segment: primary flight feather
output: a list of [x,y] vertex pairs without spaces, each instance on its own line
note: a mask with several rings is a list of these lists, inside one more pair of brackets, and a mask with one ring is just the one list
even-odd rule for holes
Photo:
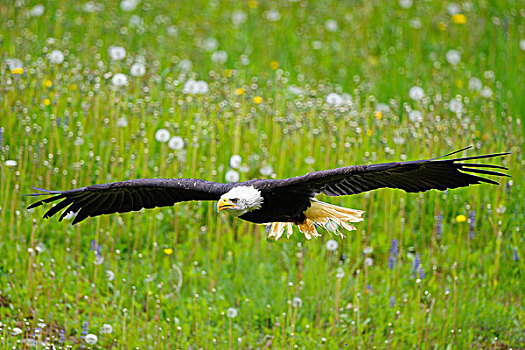
[[499,184],[493,180],[479,175],[509,176],[496,170],[509,170],[503,166],[468,162],[480,159],[504,156],[509,152],[450,159],[440,159],[465,150],[463,149],[438,158],[423,160],[352,166],[309,173],[305,175],[281,180],[257,179],[244,182],[224,184],[196,179],[137,179],[111,183],[94,185],[67,191],[52,191],[34,188],[45,193],[35,193],[30,196],[50,195],[51,196],[32,204],[27,208],[34,208],[50,202],[60,201],[44,214],[44,218],[49,218],[62,210],[59,220],[63,219],[68,213],[77,213],[72,222],[75,224],[87,218],[104,214],[121,213],[156,207],[171,206],[178,202],[196,200],[218,200],[217,211],[227,211],[244,220],[256,223],[269,225],[269,236],[278,239],[285,231],[290,237],[295,223],[308,239],[319,234],[316,229],[321,226],[330,231],[338,232],[339,225],[348,230],[356,229],[348,222],[362,221],[362,211],[337,206],[315,200],[315,195],[321,193],[331,196],[341,196],[355,194],[381,188],[394,188],[412,192],[420,192],[432,189],[444,190],[482,183]]

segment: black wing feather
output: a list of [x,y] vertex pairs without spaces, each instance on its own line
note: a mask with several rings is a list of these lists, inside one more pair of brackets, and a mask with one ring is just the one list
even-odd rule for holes
[[507,168],[499,165],[468,163],[461,163],[461,161],[468,161],[505,156],[511,153],[508,152],[458,158],[452,159],[443,159],[441,158],[466,150],[462,149],[448,154],[442,157],[424,160],[352,166],[323,171],[314,172],[301,176],[277,181],[274,185],[273,191],[287,191],[302,192],[312,196],[319,193],[323,193],[329,196],[338,196],[355,194],[381,188],[395,188],[404,190],[408,192],[420,192],[433,189],[444,190],[482,183],[499,184],[496,181],[469,173],[497,176],[509,176],[503,173],[491,170],[478,169],[478,168],[507,170]]
[[170,206],[178,202],[196,200],[218,200],[221,195],[229,191],[234,186],[230,184],[224,184],[194,179],[139,179],[105,184],[99,184],[67,191],[53,191],[36,189],[45,193],[35,193],[30,196],[52,195],[32,204],[27,208],[34,208],[58,200],[62,200],[47,211],[43,217],[47,218],[57,214],[60,210],[64,209],[59,219],[60,221],[70,212],[78,213],[74,219],[73,225],[89,217],[119,212],[139,211],[143,208],[151,208],[165,206]]

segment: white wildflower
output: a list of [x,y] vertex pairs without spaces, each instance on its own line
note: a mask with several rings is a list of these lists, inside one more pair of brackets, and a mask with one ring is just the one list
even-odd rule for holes
[[23,62],[20,60],[16,58],[10,58],[6,60],[6,62],[10,70],[14,70],[16,69],[23,68]]
[[112,333],[113,332],[113,328],[112,325],[108,324],[103,324],[102,328],[101,329],[101,333],[108,334]]
[[193,65],[192,61],[186,59],[182,59],[178,64],[178,67],[183,71],[191,71]]
[[373,247],[367,246],[366,246],[363,251],[364,254],[367,255],[372,253],[373,251]]
[[122,73],[116,73],[112,78],[112,84],[116,87],[121,87],[127,85],[128,81],[128,79],[126,75]]
[[227,311],[227,317],[231,318],[235,318],[237,315],[238,314],[237,309],[233,308],[228,308]]
[[5,162],[5,166],[8,167],[16,167],[17,165],[17,161],[15,160],[6,160]]
[[15,336],[21,334],[23,332],[22,329],[18,328],[19,327],[14,327],[12,330],[12,335]]
[[126,56],[126,51],[123,47],[119,46],[110,46],[108,50],[109,55],[112,60],[121,60],[125,58]]
[[330,105],[337,106],[342,104],[343,102],[343,98],[338,93],[332,92],[326,96],[326,103]]
[[329,251],[333,251],[337,250],[338,246],[338,242],[332,239],[326,242],[326,249]]
[[128,120],[124,117],[122,117],[117,120],[117,126],[123,128],[127,127],[128,125]]
[[160,142],[164,143],[169,141],[170,139],[170,132],[166,129],[160,128],[162,129],[158,129],[155,134],[155,139],[159,142]]
[[231,169],[227,171],[225,175],[225,180],[230,183],[234,182],[238,182],[240,177],[238,172],[232,169]]
[[450,3],[447,8],[448,11],[451,16],[458,14],[461,12],[461,9],[459,5],[455,3]]
[[469,79],[468,86],[469,90],[476,91],[480,91],[482,87],[482,83],[480,79],[475,77],[473,77]]
[[136,77],[140,77],[144,76],[145,72],[146,71],[145,66],[143,63],[139,63],[137,62],[132,65],[130,69],[130,73],[131,75]]
[[489,98],[492,97],[493,93],[492,89],[488,88],[490,87],[484,86],[480,92],[480,95],[485,98]]
[[38,4],[31,8],[30,12],[29,10],[29,15],[33,17],[39,17],[44,14],[45,9],[44,5],[40,4]]
[[342,269],[344,268],[339,267],[337,270],[336,278],[339,279],[343,278],[345,274],[344,270]]
[[368,266],[372,266],[374,262],[372,258],[368,257],[364,259],[364,265],[370,267]]
[[120,4],[121,9],[126,12],[129,12],[135,10],[138,5],[139,1],[137,0],[122,0]]
[[105,270],[106,276],[108,280],[109,281],[113,281],[115,277],[115,275],[113,271],[111,270]]
[[92,345],[96,344],[98,340],[98,337],[96,335],[92,334],[87,334],[84,339],[87,344]]
[[281,14],[276,10],[270,10],[265,12],[265,17],[268,21],[275,22],[280,20],[281,16]]
[[232,13],[231,18],[232,22],[234,26],[238,26],[245,22],[247,19],[247,15],[244,11],[240,10],[236,10]]
[[413,86],[415,87],[410,88],[409,93],[410,98],[416,101],[422,100],[421,99],[425,96],[424,91],[421,87],[417,86]]
[[461,100],[455,98],[449,101],[449,110],[454,113],[461,113],[463,110],[463,104],[461,101]]
[[273,169],[270,165],[266,165],[262,167],[261,167],[259,171],[260,171],[261,175],[265,176],[269,176],[273,174]]
[[337,31],[338,27],[338,25],[337,21],[333,19],[330,19],[325,22],[325,27],[328,31],[333,32]]
[[222,64],[225,63],[228,57],[227,53],[225,51],[221,50],[219,51],[213,52],[212,56],[211,54],[211,59],[213,62]]
[[411,7],[412,7],[413,3],[413,0],[399,0],[399,5],[403,8],[407,9]]
[[207,51],[211,51],[209,52],[216,50],[219,44],[217,39],[216,39],[212,37],[205,39],[202,44],[202,47]]
[[294,297],[292,301],[292,303],[293,307],[297,308],[302,306],[302,299],[299,297]]
[[446,52],[446,60],[452,65],[456,65],[460,62],[461,58],[461,55],[459,51],[453,49]]
[[175,136],[169,139],[168,146],[169,148],[175,150],[180,150],[184,148],[184,140],[179,136]]
[[415,123],[416,122],[421,123],[423,120],[423,116],[421,112],[417,110],[412,110],[408,113],[408,117],[410,121]]
[[48,56],[49,61],[55,64],[59,64],[63,63],[64,59],[64,54],[59,50],[53,50]]
[[232,155],[229,163],[231,168],[237,169],[241,165],[242,159],[243,158],[239,155]]

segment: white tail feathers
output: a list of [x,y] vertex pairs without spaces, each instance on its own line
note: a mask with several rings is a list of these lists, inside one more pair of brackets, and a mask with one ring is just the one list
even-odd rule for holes
[[[315,200],[311,200],[311,205],[304,213],[307,219],[302,223],[298,224],[299,230],[304,234],[307,239],[320,236],[317,230],[318,227],[324,227],[327,231],[343,237],[345,236],[339,231],[339,227],[342,227],[349,231],[356,230],[354,226],[347,224],[350,222],[359,222],[364,220],[361,217],[364,211],[341,207]],[[271,224],[268,237],[274,237],[277,241],[286,230],[288,239],[293,232],[293,227],[291,222],[275,222]]]

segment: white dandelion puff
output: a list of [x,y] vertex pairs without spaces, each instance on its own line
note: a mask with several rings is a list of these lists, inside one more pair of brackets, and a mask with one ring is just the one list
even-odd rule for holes
[[183,87],[183,93],[188,94],[195,94],[196,92],[196,81],[192,79],[191,79],[187,81],[186,81]]
[[333,19],[330,19],[325,22],[325,27],[328,31],[333,32],[337,31],[338,29],[338,25],[337,21]]
[[10,58],[6,60],[6,62],[10,70],[14,70],[16,69],[23,68],[23,62],[20,60],[16,58]]
[[469,90],[474,91],[480,91],[482,88],[482,82],[479,78],[473,77],[469,79],[468,86]]
[[209,87],[207,82],[200,80],[195,83],[195,93],[198,94],[205,94],[209,92]]
[[299,95],[303,94],[303,89],[300,88],[294,85],[290,85],[287,90],[290,93],[294,95]]
[[456,65],[460,62],[461,58],[461,55],[459,51],[453,49],[446,52],[446,60],[452,65]]
[[97,343],[98,339],[99,338],[95,335],[93,334],[87,334],[84,338],[85,342],[90,345],[93,345]]
[[261,175],[265,176],[269,176],[273,174],[273,167],[269,166],[271,165],[266,165],[262,167],[261,167],[259,171],[260,171]]
[[112,325],[108,324],[103,324],[102,328],[101,329],[101,333],[108,334],[112,333],[113,332],[113,328]]
[[238,313],[237,309],[233,308],[228,308],[226,314],[228,315],[226,316],[230,318],[234,318],[236,317]]
[[122,73],[116,73],[112,78],[112,84],[116,87],[121,87],[127,85],[128,81],[128,79],[126,75]]
[[140,77],[144,76],[145,72],[146,71],[145,66],[143,63],[139,63],[137,62],[132,65],[130,69],[130,73],[131,75],[136,77]]
[[128,120],[124,117],[122,117],[117,120],[117,126],[123,128],[127,127],[128,125]]
[[244,11],[240,10],[237,10],[232,13],[231,18],[232,22],[234,26],[238,26],[245,22],[247,19],[247,15]]
[[452,16],[460,13],[461,11],[461,7],[456,3],[450,3],[447,7],[447,9],[450,15]]
[[337,250],[338,246],[338,242],[332,239],[326,242],[326,249],[329,251],[333,251]]
[[109,55],[111,59],[116,61],[124,59],[126,56],[126,51],[123,47],[119,46],[110,46],[108,50]]
[[364,254],[367,255],[372,253],[373,251],[373,247],[367,246],[366,246],[363,251]]
[[33,17],[38,17],[42,16],[45,10],[45,9],[44,5],[40,4],[38,4],[31,8],[30,12],[29,10],[29,15]]
[[175,136],[169,139],[168,146],[169,148],[175,150],[182,150],[184,147],[184,140],[179,136]]
[[297,308],[302,306],[302,299],[299,297],[294,297],[292,301],[292,303],[293,307]]
[[242,161],[242,157],[239,155],[232,155],[229,163],[231,168],[232,168],[236,169],[240,167]]
[[492,89],[488,88],[490,87],[484,86],[480,92],[480,95],[485,98],[489,98],[492,97],[493,93]]
[[225,175],[225,180],[230,183],[238,182],[240,177],[238,172],[232,169],[231,169],[227,171]]
[[126,12],[129,12],[135,10],[138,5],[139,1],[137,0],[122,0],[120,4],[121,9]]
[[368,257],[364,259],[364,265],[370,267],[368,266],[372,266],[374,262],[372,258]]
[[191,70],[193,66],[193,62],[187,59],[184,59],[179,62],[178,66],[181,70],[186,72]]
[[103,10],[103,5],[92,1],[88,1],[83,5],[83,9],[85,12],[92,13],[99,12]]
[[166,129],[160,128],[162,129],[158,129],[155,134],[155,139],[159,142],[160,142],[164,143],[169,141],[170,139],[170,132]]
[[227,53],[225,51],[221,50],[219,51],[213,52],[211,59],[213,62],[222,64],[226,62],[228,57]]
[[207,51],[211,51],[209,52],[216,50],[219,44],[218,40],[212,37],[205,39],[202,43],[202,47]]
[[48,56],[49,61],[55,64],[59,64],[63,63],[64,59],[64,55],[62,51],[58,50],[53,50]]
[[344,270],[342,269],[344,268],[339,267],[337,270],[336,278],[339,279],[343,278],[345,274]]
[[276,10],[270,10],[265,12],[265,17],[268,21],[275,22],[279,21],[281,18],[281,14]]
[[408,113],[408,117],[410,121],[414,123],[416,122],[421,123],[423,120],[423,116],[421,112],[417,110],[412,110]]
[[171,25],[166,28],[167,34],[173,37],[177,36],[178,32],[178,28],[174,25]]
[[462,113],[463,109],[463,103],[458,99],[451,99],[449,103],[449,110],[454,113]]
[[342,104],[343,102],[343,98],[338,93],[332,92],[333,93],[329,93],[326,97],[326,103],[333,106],[337,106]]
[[415,87],[410,88],[409,93],[410,98],[416,101],[418,101],[422,99],[425,96],[424,91],[421,87],[417,86],[413,86]]
[[413,0],[399,0],[399,3],[400,7],[405,8],[403,9],[407,9],[411,7],[412,7],[413,4]]
[[105,270],[106,276],[106,277],[108,280],[109,281],[113,281],[115,277],[115,273],[111,270]]

